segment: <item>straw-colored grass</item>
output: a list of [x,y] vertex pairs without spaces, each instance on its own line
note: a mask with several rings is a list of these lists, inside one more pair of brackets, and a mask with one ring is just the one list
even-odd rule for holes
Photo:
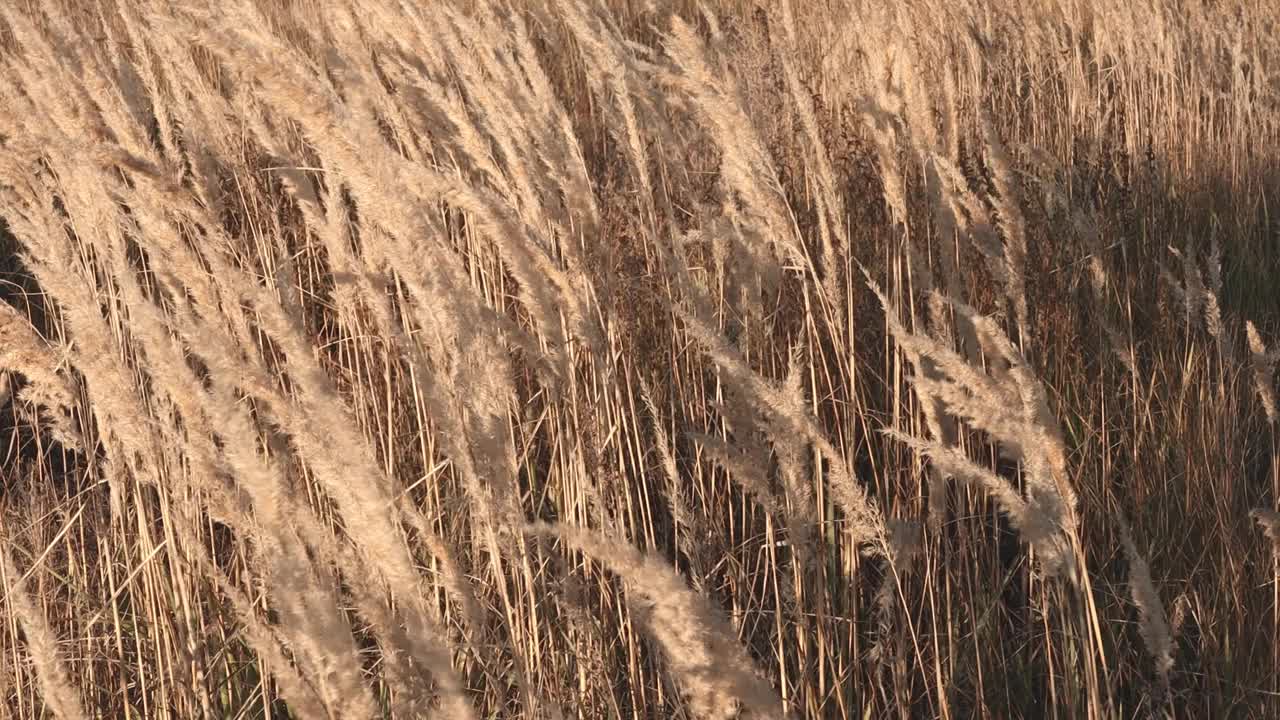
[[0,691],[0,718],[465,718],[1274,717],[1280,714],[1280,453],[1276,432],[1280,174],[1280,10],[1257,0],[998,2],[495,0],[228,0],[56,0],[0,3]]

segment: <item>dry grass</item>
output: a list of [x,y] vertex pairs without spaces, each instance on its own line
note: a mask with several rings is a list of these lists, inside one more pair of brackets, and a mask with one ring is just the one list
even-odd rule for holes
[[220,718],[1273,717],[1280,713],[1280,468],[1274,378],[1280,307],[1273,289],[1280,194],[1280,13],[1264,2],[736,2],[293,0],[60,0],[0,4],[0,273],[0,707],[5,718]]

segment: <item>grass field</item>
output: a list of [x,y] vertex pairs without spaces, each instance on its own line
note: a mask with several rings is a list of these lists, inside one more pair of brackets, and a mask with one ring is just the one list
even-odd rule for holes
[[9,0],[0,15],[0,718],[42,718],[1019,718],[1280,718],[1280,453],[1275,377],[1280,332],[1280,6],[1263,0],[656,0]]

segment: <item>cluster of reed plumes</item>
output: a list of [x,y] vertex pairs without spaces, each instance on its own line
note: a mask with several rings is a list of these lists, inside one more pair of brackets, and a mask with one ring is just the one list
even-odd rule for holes
[[1273,717],[1280,712],[1280,528],[1275,365],[1279,352],[1280,10],[1261,0],[623,2],[583,0],[227,0],[54,0],[0,3],[0,272],[0,708],[13,718],[466,718]]

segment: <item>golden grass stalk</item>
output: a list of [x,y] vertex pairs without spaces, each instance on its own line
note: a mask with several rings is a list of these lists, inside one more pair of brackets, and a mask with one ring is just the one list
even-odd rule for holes
[[1174,639],[1165,610],[1151,577],[1150,568],[1138,549],[1125,522],[1121,521],[1120,533],[1129,568],[1128,573],[1131,599],[1139,612],[1139,631],[1146,649],[1155,663],[1156,685],[1153,695],[1158,706],[1168,698],[1170,675],[1173,665]]
[[88,717],[77,691],[69,680],[58,650],[58,642],[43,613],[33,602],[28,592],[27,577],[23,575],[13,561],[9,546],[10,538],[6,532],[0,535],[0,584],[3,588],[6,613],[16,618],[26,640],[26,645],[45,705],[58,720],[80,720]]
[[1050,576],[1063,573],[1077,581],[1072,539],[1077,533],[1076,496],[1066,476],[1065,449],[1039,381],[1025,368],[1025,361],[992,320],[954,301],[947,301],[955,311],[973,325],[991,369],[976,368],[955,351],[926,336],[908,330],[899,322],[895,305],[887,299],[877,284],[868,277],[868,283],[885,310],[888,326],[896,342],[910,357],[930,359],[938,378],[918,374],[910,381],[923,400],[937,399],[946,413],[989,435],[1007,457],[1024,463],[1026,490],[1021,494],[1009,481],[969,460],[962,452],[935,439],[918,438],[891,428],[883,431],[927,457],[946,474],[982,487],[1011,519],[1024,541],[1036,548],[1039,557]]
[[1263,406],[1268,422],[1274,425],[1280,417],[1280,411],[1277,407],[1276,391],[1274,383],[1275,353],[1268,350],[1260,334],[1252,321],[1246,321],[1247,342],[1250,350],[1252,367],[1254,376],[1254,388]]
[[781,702],[736,639],[736,632],[705,597],[691,591],[677,573],[661,560],[643,555],[631,546],[579,528],[534,523],[525,529],[529,533],[558,540],[570,549],[583,553],[602,563],[627,581],[630,588],[629,601],[646,619],[647,627],[663,650],[664,658],[680,682],[695,716],[725,720],[737,716],[739,708],[752,718],[781,718]]
[[1251,511],[1250,515],[1264,534],[1273,544],[1273,552],[1280,558],[1280,514],[1273,510],[1259,508]]

